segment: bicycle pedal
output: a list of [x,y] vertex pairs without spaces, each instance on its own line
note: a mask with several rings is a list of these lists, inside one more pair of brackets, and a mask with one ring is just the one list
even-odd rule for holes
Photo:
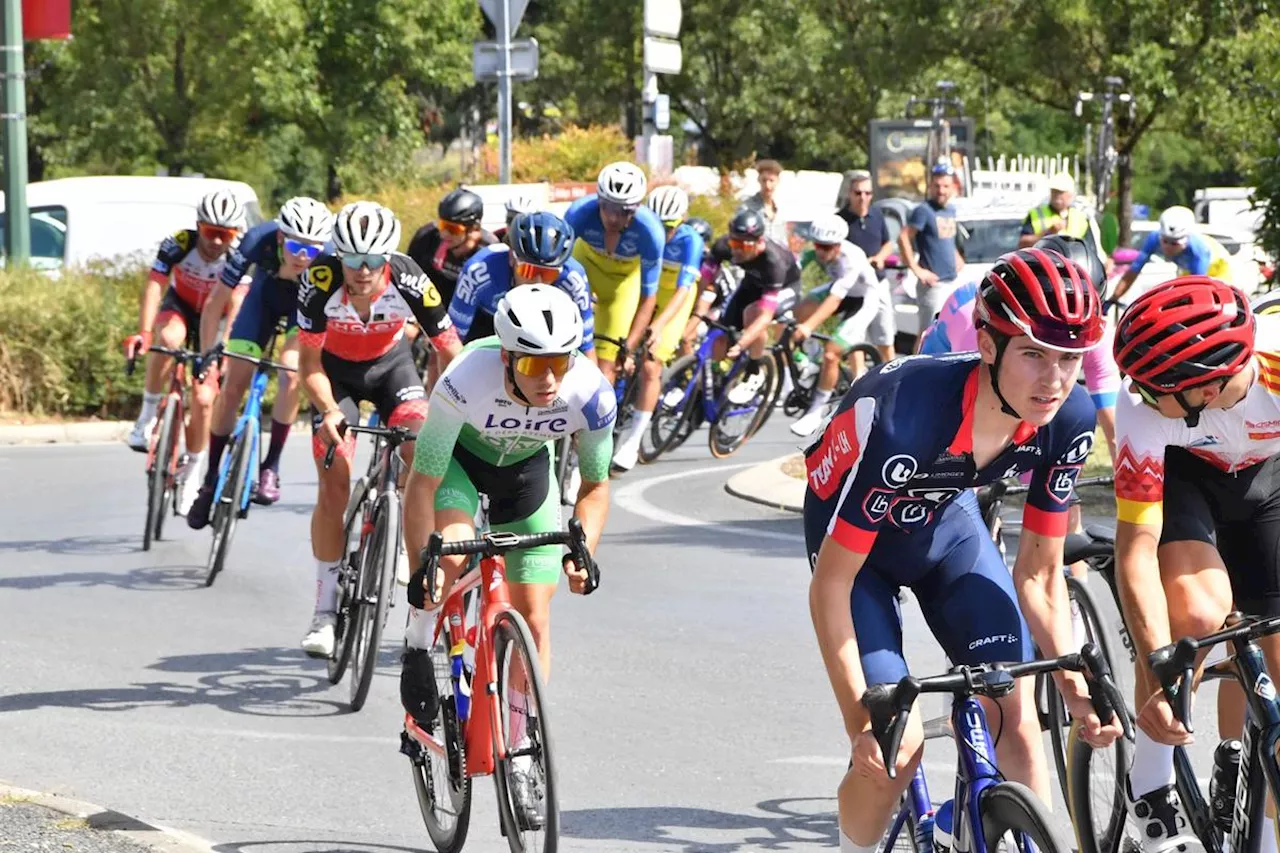
[[399,752],[413,761],[415,765],[420,766],[424,763],[423,750],[422,746],[413,738],[409,735],[407,731],[402,730],[401,734]]

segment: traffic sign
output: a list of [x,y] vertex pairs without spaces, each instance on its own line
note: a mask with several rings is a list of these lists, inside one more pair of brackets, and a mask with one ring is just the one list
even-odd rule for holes
[[646,35],[643,42],[643,63],[646,70],[657,73],[666,74],[679,74],[682,67],[682,51],[680,42]]
[[682,22],[682,7],[681,0],[645,0],[644,7],[644,26],[645,34],[660,37],[674,39],[679,37]]
[[508,38],[513,37],[516,30],[526,10],[529,0],[480,0],[480,5],[484,13],[496,28],[501,26],[502,6],[504,2],[509,3],[508,10],[509,15],[508,22]]
[[656,129],[664,131],[670,128],[670,96],[664,93],[658,95],[654,102],[653,109],[653,121]]
[[[499,80],[501,70],[503,66],[502,47],[498,42],[486,41],[473,42],[473,72],[477,82],[494,82]],[[536,78],[538,73],[539,49],[537,40],[532,38],[511,41],[511,79],[527,80]]]

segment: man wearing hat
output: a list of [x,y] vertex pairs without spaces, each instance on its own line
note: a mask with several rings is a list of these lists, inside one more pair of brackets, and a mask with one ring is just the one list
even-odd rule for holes
[[[1031,247],[1039,240],[1052,234],[1059,234],[1077,239],[1084,239],[1093,221],[1084,211],[1072,206],[1075,198],[1075,181],[1068,172],[1059,172],[1050,177],[1049,184],[1050,196],[1048,202],[1029,211],[1023,223],[1018,248]],[[1097,234],[1097,228],[1095,224],[1093,233]]]

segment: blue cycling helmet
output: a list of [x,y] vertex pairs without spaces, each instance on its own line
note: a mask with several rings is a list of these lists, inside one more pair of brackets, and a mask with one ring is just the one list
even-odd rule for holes
[[517,261],[552,267],[562,266],[571,255],[575,237],[574,230],[563,219],[549,212],[542,211],[517,215],[509,226],[508,239],[513,255]]

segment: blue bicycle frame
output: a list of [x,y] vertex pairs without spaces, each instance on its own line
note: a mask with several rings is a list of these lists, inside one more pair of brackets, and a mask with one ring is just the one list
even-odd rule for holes
[[725,417],[750,413],[760,406],[728,408],[728,400],[723,398],[723,391],[750,360],[750,356],[744,352],[733,363],[721,382],[718,392],[711,367],[714,357],[712,353],[717,339],[726,336],[721,329],[712,329],[705,337],[696,353],[697,364],[683,397],[674,410],[679,416],[694,395],[694,384],[701,382],[703,392],[700,399],[705,423],[715,424]]
[[[258,363],[244,408],[228,443],[228,451],[223,454],[214,495],[214,504],[221,502],[226,484],[230,477],[236,454],[229,450],[244,440],[250,441],[248,471],[256,471],[259,463],[262,403],[268,386],[270,367]],[[236,500],[238,511],[246,513],[250,504],[251,486],[256,480],[251,476],[245,478],[241,495]]]

